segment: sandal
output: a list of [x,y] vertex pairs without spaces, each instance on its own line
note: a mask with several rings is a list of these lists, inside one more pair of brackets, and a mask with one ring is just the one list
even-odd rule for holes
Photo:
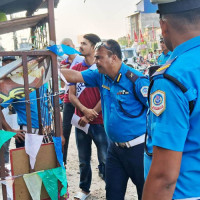
[[86,198],[90,196],[90,193],[86,194],[82,192],[79,192],[73,197],[79,200],[83,200],[88,199]]

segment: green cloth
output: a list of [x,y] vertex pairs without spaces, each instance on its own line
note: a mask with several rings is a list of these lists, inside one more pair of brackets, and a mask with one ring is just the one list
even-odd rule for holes
[[57,200],[58,198],[58,179],[61,182],[63,187],[62,187],[60,195],[61,196],[65,195],[67,192],[67,183],[66,170],[61,167],[57,167],[59,168],[56,168],[39,172],[37,173],[40,177],[41,178],[46,189],[51,199],[52,200]]
[[54,175],[53,170],[46,170],[42,172],[38,172],[38,174],[42,180],[47,192],[49,195],[51,199],[52,200],[58,200],[58,184],[57,177]]
[[67,183],[66,170],[61,167],[53,169],[52,169],[54,174],[61,183],[63,186],[61,190],[60,196],[62,196],[66,194],[67,192]]
[[2,146],[2,145],[14,136],[16,135],[16,133],[2,130],[0,130],[0,150]]

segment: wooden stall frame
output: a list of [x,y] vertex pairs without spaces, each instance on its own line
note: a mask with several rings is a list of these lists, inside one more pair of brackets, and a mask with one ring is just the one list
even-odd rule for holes
[[[10,51],[0,52],[0,56],[21,56],[22,58],[23,71],[24,81],[25,95],[25,99],[27,100],[26,104],[27,116],[27,130],[30,134],[31,130],[31,121],[30,108],[30,104],[28,103],[29,99],[29,90],[28,77],[27,60],[27,56],[42,56],[42,55],[51,57],[52,80],[52,89],[54,94],[59,92],[58,91],[58,79],[57,60],[57,56],[53,53],[49,51],[45,50],[35,50],[31,51]],[[56,43],[55,27],[54,14],[54,0],[43,0],[42,3],[47,2],[48,6],[48,15],[49,35],[49,39],[55,43]],[[59,103],[59,99],[58,95],[53,95],[53,99],[54,105],[53,103],[54,113],[55,137],[56,136],[60,136],[60,116]],[[7,200],[7,194],[5,186],[3,184],[2,188],[3,192],[3,200]],[[27,17],[30,17],[34,12],[37,8],[36,6],[32,11],[27,12]],[[0,157],[2,160],[3,156],[3,150],[1,147],[0,153]],[[0,119],[0,129],[2,129],[2,125],[1,116]],[[3,169],[4,167],[4,161],[3,163]],[[58,162],[56,166],[59,166]],[[1,174],[2,177],[5,174]]]

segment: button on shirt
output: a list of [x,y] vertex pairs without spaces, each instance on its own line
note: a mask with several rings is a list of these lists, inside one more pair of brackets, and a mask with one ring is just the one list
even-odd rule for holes
[[[177,58],[166,71],[165,73],[174,77],[182,83],[188,90],[185,94],[175,84],[159,75],[154,77],[154,83],[150,93],[150,111],[148,114],[148,138],[147,143],[148,151],[152,152],[153,145],[174,151],[182,152],[182,159],[180,171],[173,197],[173,199],[183,199],[195,197],[200,197],[200,119],[200,61],[199,57],[200,53],[200,36],[187,41],[176,47],[170,58],[171,59]],[[157,116],[154,114],[153,105],[157,103],[152,101],[152,97],[160,93],[165,94],[163,102],[164,107],[162,113]],[[152,157],[150,157],[145,154],[145,177],[146,177],[150,168]],[[189,103],[190,100],[194,100],[195,104],[192,114],[190,116]]]
[[158,65],[162,65],[166,63],[166,62],[169,58],[172,52],[170,51],[166,54],[165,55],[163,51],[158,58],[157,63],[158,61]]
[[143,96],[141,92],[143,87],[149,86],[149,81],[145,78],[141,78],[137,79],[135,83],[136,87],[135,88],[137,95],[141,102],[137,100],[133,92],[133,84],[126,76],[126,72],[129,70],[141,77],[142,75],[141,73],[129,67],[122,63],[119,73],[114,81],[109,77],[105,75],[99,73],[98,70],[87,70],[82,72],[83,78],[87,86],[100,88],[102,109],[105,129],[108,136],[114,142],[124,142],[129,141],[145,133],[146,129],[146,109],[141,115],[137,117],[133,117],[127,116],[127,114],[133,116],[139,115],[144,105],[147,106],[147,98]]

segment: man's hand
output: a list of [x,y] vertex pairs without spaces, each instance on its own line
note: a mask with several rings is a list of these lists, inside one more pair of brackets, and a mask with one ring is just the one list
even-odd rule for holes
[[[5,176],[9,176],[9,171],[5,166],[4,170]],[[2,171],[3,169],[4,168],[0,166],[0,173],[1,175],[2,173],[1,169]]]
[[26,140],[25,139],[25,132],[27,131],[21,130],[14,130],[14,129],[11,131],[16,133],[17,134],[13,137],[19,142]]
[[82,126],[80,127],[85,127],[85,125],[89,123],[89,120],[85,117],[87,116],[82,116],[84,117],[81,117],[78,123],[78,125]]
[[99,114],[93,109],[84,109],[83,112],[85,117],[90,121],[92,121],[96,118],[97,118]]

